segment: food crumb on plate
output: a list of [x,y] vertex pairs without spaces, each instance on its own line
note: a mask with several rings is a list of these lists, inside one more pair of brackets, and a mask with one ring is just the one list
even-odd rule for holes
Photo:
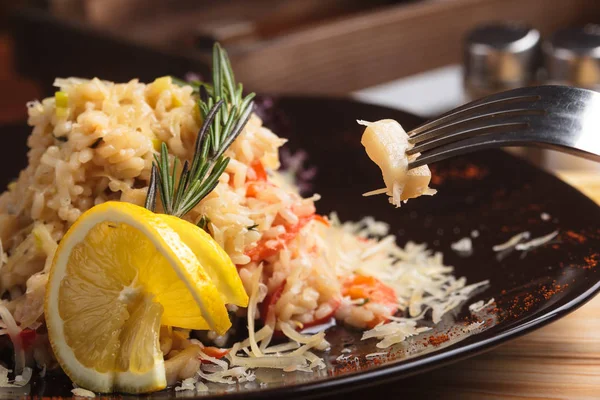
[[82,388],[77,387],[77,388],[72,389],[71,391],[75,397],[79,397],[94,398],[96,397],[95,393],[89,390]]
[[187,378],[182,381],[180,386],[175,387],[175,392],[190,390],[192,391],[196,389],[196,383],[199,383],[198,382],[197,378],[193,377],[189,377],[191,378]]
[[469,306],[469,311],[475,313],[479,312],[484,309],[491,305],[495,302],[495,298],[491,298],[488,302],[483,303],[485,302],[482,300],[478,301],[470,305]]
[[197,392],[206,392],[209,390],[207,385],[205,383],[201,382],[197,382],[195,386]]
[[374,352],[376,353],[371,353],[366,355],[365,357],[368,359],[373,358],[384,356],[386,356],[389,354],[385,352]]
[[551,218],[550,214],[549,214],[545,212],[544,212],[540,214],[540,218],[544,221],[549,221]]
[[515,246],[515,249],[523,251],[534,249],[533,248],[541,246],[549,242],[553,239],[558,235],[558,229],[549,234],[536,238],[524,243],[520,243]]
[[472,252],[473,248],[472,247],[472,242],[471,238],[467,237],[464,237],[456,242],[451,244],[451,248],[455,251],[461,253],[468,253]]
[[507,250],[514,247],[523,240],[531,238],[530,237],[530,232],[526,231],[515,235],[505,242],[504,243],[493,246],[493,250],[497,252]]

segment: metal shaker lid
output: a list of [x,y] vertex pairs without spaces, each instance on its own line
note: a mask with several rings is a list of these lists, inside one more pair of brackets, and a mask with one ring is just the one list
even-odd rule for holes
[[595,89],[600,88],[600,25],[588,25],[581,28],[569,28],[558,31],[543,45],[547,79],[550,83],[566,84]]
[[464,54],[465,80],[467,84],[496,90],[500,90],[532,84],[540,62],[540,32],[524,24],[513,22],[507,23],[494,23],[477,27],[466,36]]

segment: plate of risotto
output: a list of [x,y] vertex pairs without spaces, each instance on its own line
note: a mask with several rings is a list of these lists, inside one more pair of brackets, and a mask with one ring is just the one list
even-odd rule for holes
[[[246,93],[236,80],[224,49],[214,46],[212,77],[204,80],[181,80],[167,75],[147,83],[134,80],[117,84],[97,78],[56,78],[54,95],[28,103],[28,139],[14,131],[5,133],[0,175],[7,187],[0,197],[0,396],[93,396],[208,397],[318,396],[406,377],[478,353],[559,318],[589,300],[599,289],[594,275],[600,256],[600,214],[594,202],[552,176],[501,151],[488,151],[409,170],[407,130],[423,121],[404,112],[343,99],[262,96]],[[26,164],[14,161],[26,152]]]

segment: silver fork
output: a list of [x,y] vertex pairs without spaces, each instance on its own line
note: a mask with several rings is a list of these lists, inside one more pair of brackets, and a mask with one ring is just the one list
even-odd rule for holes
[[588,90],[563,86],[539,86],[516,89],[492,95],[467,104],[457,108],[408,132],[410,143],[415,145],[406,153],[410,155],[421,153],[415,160],[409,163],[409,169],[482,149],[510,146],[533,146],[549,148],[569,153],[600,162],[600,93]]

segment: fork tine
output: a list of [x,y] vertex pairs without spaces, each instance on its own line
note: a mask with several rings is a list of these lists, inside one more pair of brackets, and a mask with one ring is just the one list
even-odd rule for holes
[[480,136],[472,137],[445,145],[437,148],[433,151],[422,153],[416,160],[409,162],[408,167],[409,170],[425,165],[432,164],[447,159],[477,151],[482,150],[499,147],[498,141],[501,141],[503,146],[518,145],[523,145],[532,146],[537,145],[532,142],[528,142],[516,139],[512,140],[507,139],[503,140],[495,135],[491,135],[486,139],[482,140]]
[[477,136],[523,130],[528,128],[529,124],[524,121],[522,122],[516,122],[482,126],[456,131],[455,133],[437,138],[433,140],[420,144],[406,151],[407,155],[411,155],[425,152],[429,150],[433,153],[436,149],[444,145],[463,140],[472,137]]
[[574,148],[569,149],[568,140],[561,142],[556,141],[554,137],[548,136],[540,136],[537,132],[537,128],[530,127],[524,130],[522,129],[507,129],[502,132],[487,135],[478,135],[437,147],[429,151],[425,151],[414,160],[408,164],[408,169],[412,169],[423,165],[430,164],[450,158],[469,153],[481,150],[509,146],[524,146],[541,147],[566,150],[585,157],[597,160],[599,155],[587,154]]
[[[459,121],[450,123],[446,125],[434,128],[430,130],[423,132],[415,137],[409,138],[409,142],[416,145],[428,141],[433,141],[439,138],[453,137],[455,135],[445,135],[463,129],[470,128],[474,128],[489,124],[489,120],[497,119],[501,117],[505,118],[514,117],[523,117],[535,115],[542,115],[546,112],[542,109],[538,109],[522,108],[520,109],[513,109],[500,111],[496,111],[485,114],[481,114]],[[414,150],[413,152],[418,152],[421,150]]]
[[446,124],[471,116],[475,113],[487,108],[492,109],[499,106],[524,102],[530,103],[540,100],[540,95],[516,96],[513,95],[512,97],[486,98],[474,103],[470,103],[442,115],[434,120],[421,125],[407,133],[411,140],[418,140],[418,136],[429,130],[434,129]]
[[[406,153],[414,158],[408,165],[410,169],[460,155],[484,149],[511,146],[531,146],[544,147],[574,154],[600,162],[600,141],[598,141],[598,131],[600,124],[600,94],[593,91],[563,86],[540,86],[528,88],[520,88],[487,97],[459,108],[444,115],[439,120],[430,122],[412,131],[409,141],[416,145]],[[513,105],[523,101],[529,104]],[[532,112],[522,110],[531,108]]]

